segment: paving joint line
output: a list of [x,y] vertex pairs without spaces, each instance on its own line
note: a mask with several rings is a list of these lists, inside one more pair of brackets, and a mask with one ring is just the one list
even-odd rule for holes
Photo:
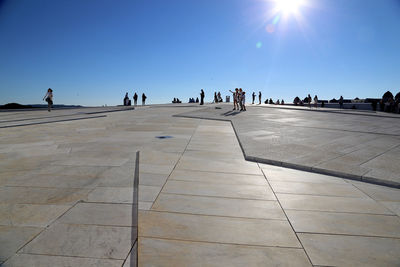
[[264,170],[260,167],[258,163],[257,164],[263,174],[265,179],[268,183],[268,184],[276,199],[289,224],[298,241],[307,257],[311,265],[312,265],[311,257],[308,254],[296,232],[288,216],[287,215],[285,210],[280,202],[280,201],[272,187],[267,177],[264,172]]
[[176,168],[178,164],[183,156],[187,148],[190,143],[190,142],[195,134],[199,125],[198,123],[193,130],[193,132],[186,145],[185,148],[180,155],[178,160],[177,161],[169,174],[166,179],[164,183],[156,197],[150,209],[151,210],[155,203],[159,197],[159,196],[167,183],[169,178]]
[[238,243],[227,242],[207,241],[201,240],[181,239],[171,238],[156,236],[148,236],[144,235],[139,237],[150,239],[166,240],[179,241],[187,242],[200,243],[217,244],[224,245],[228,245],[241,246],[248,247],[267,248],[273,248],[292,249],[296,249],[305,251],[304,250],[304,249],[300,247],[281,246],[263,245],[252,244]]
[[192,194],[176,193],[166,192],[162,192],[162,194],[170,194],[177,195],[190,196],[207,197],[221,198],[232,199],[236,199],[241,200],[241,199],[245,200],[249,200],[266,201],[277,201],[275,200],[268,199],[264,199],[258,198],[259,199],[251,198],[240,198],[236,197],[218,196],[200,195]]
[[238,219],[253,220],[272,221],[281,221],[285,222],[288,220],[284,219],[266,218],[246,217],[231,216],[225,215],[206,214],[196,213],[181,212],[177,211],[160,210],[154,209],[153,209],[145,211],[151,212],[164,213],[172,214],[187,215],[193,216],[212,217],[224,218],[233,219]]
[[302,232],[300,231],[296,233],[303,234],[321,235],[342,236],[357,237],[377,238],[395,239],[397,240],[400,239],[400,237],[396,237],[380,236],[365,235],[357,234],[352,234],[338,233],[340,234],[332,233],[328,233],[310,232]]

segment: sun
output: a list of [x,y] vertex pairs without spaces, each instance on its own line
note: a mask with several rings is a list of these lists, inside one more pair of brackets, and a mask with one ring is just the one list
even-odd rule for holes
[[277,11],[286,15],[292,14],[296,14],[299,12],[299,8],[304,4],[304,0],[275,0],[276,6]]

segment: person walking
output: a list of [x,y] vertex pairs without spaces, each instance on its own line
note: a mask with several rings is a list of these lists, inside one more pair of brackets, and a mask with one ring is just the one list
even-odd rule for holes
[[137,104],[138,96],[136,92],[135,91],[133,98],[134,102],[134,106],[138,105]]
[[200,96],[200,105],[204,105],[204,100],[205,94],[203,90],[204,89],[201,89]]
[[260,90],[259,92],[259,96],[258,94],[259,100],[259,104],[261,104],[262,95]]
[[46,93],[43,99],[45,101],[48,103],[48,112],[50,112],[53,104],[53,90],[50,88],[49,88]]
[[252,104],[254,104],[256,95],[254,91],[252,94]]
[[142,97],[142,105],[145,105],[145,102],[147,97],[143,92]]

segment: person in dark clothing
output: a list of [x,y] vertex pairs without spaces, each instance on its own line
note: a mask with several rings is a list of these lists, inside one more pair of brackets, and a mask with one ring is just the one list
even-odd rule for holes
[[214,94],[214,103],[218,103],[217,93],[215,91]]
[[128,93],[126,93],[126,94],[123,101],[124,106],[128,106],[129,96],[128,98]]
[[203,105],[204,104],[204,100],[205,94],[203,90],[204,89],[201,89],[200,98],[200,105]]
[[252,104],[254,104],[255,99],[256,95],[254,91],[252,94]]
[[259,100],[259,104],[261,104],[262,95],[260,90],[259,92],[259,96],[258,94]]
[[142,97],[142,105],[145,105],[145,102],[147,97],[143,92]]
[[199,99],[200,98],[196,97],[196,101],[194,102],[199,103]]
[[137,101],[138,97],[137,93],[135,91],[133,98],[135,107],[137,105]]
[[340,109],[343,109],[343,104],[344,100],[342,95],[341,97],[340,95],[339,104]]

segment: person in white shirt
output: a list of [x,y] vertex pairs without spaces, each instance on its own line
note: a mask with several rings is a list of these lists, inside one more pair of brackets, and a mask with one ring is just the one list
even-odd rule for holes
[[43,99],[45,101],[48,103],[48,110],[50,113],[53,103],[53,91],[50,87],[47,91],[47,92]]

